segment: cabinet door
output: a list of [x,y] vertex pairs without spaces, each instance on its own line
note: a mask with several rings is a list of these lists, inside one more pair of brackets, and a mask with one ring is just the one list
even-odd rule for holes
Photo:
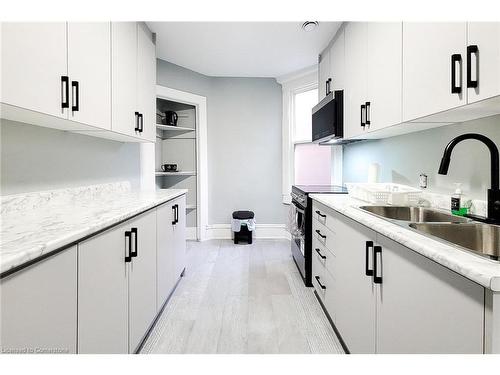
[[367,23],[351,22],[346,25],[345,32],[345,56],[346,78],[346,90],[345,95],[346,99],[344,118],[344,130],[346,138],[361,134],[365,130],[361,125],[361,106],[367,102],[366,95],[367,67],[366,56],[367,58]]
[[138,111],[142,114],[143,130],[140,137],[153,142],[156,140],[156,59],[155,46],[151,38],[151,33],[147,30],[143,24],[139,24],[137,28],[138,53],[137,60],[138,77],[137,84],[137,101]]
[[178,198],[177,198],[175,202],[178,206],[178,221],[173,228],[175,241],[175,281],[177,281],[186,266],[186,196],[184,195]]
[[125,261],[125,257],[129,250],[125,231],[131,230],[127,226],[122,225],[78,244],[78,353],[128,353],[128,265]]
[[1,22],[1,46],[1,99],[4,103],[63,118],[67,118],[68,110],[62,108],[62,102],[66,100],[62,86],[61,76],[67,76],[67,52],[66,23],[17,23]]
[[[70,91],[71,105],[69,118],[76,121],[103,129],[111,129],[111,56],[110,23],[105,21],[100,23],[68,23],[68,74],[72,85]],[[78,93],[76,88],[74,85],[78,85]]]
[[132,235],[133,242],[132,247],[137,255],[133,257],[130,266],[129,295],[129,353],[135,352],[147,331],[153,321],[156,314],[156,233],[156,211],[150,211],[129,222],[128,225],[131,229],[136,228],[138,233]]
[[0,280],[0,333],[0,352],[9,353],[76,353],[77,313],[77,254],[75,246],[8,277]]
[[382,247],[381,263],[382,267],[382,284],[379,284],[377,310],[377,353],[483,353],[483,343],[484,288],[395,242],[378,234],[377,241]]
[[162,306],[171,292],[175,284],[175,248],[173,226],[174,226],[175,216],[174,204],[169,202],[157,208],[156,212],[157,216],[157,273],[157,310],[161,309]]
[[375,241],[375,232],[355,222],[340,215],[336,215],[338,219],[337,225],[338,245],[335,252],[337,264],[335,279],[337,287],[335,291],[336,303],[336,319],[335,323],[342,337],[351,353],[375,353],[375,331],[376,290],[371,277],[365,275],[366,255],[366,249],[367,241]]
[[341,31],[331,48],[330,53],[330,74],[332,79],[331,90],[341,90],[345,89],[345,48],[344,31]]
[[136,108],[137,64],[137,24],[134,22],[113,22],[111,25],[111,32],[112,90],[112,130],[124,134],[134,136],[138,135],[135,130],[136,126],[136,119],[135,112],[139,110]]
[[367,26],[367,99],[370,104],[368,113],[370,122],[369,130],[374,130],[401,123],[402,58],[402,23],[378,22],[369,22]]
[[326,49],[321,55],[318,67],[318,101],[321,101],[326,95],[326,82],[330,77],[330,50]]
[[494,96],[500,95],[500,22],[468,22],[468,46],[477,46],[478,51],[475,53],[471,53],[471,80],[478,81],[477,88],[468,88],[468,102],[471,103]]
[[[466,40],[466,23],[462,22],[450,23],[437,22],[429,23],[405,23],[403,25],[403,121],[411,120],[466,104],[465,74]],[[461,69],[455,64],[457,86],[461,76],[461,93],[452,93],[452,58],[453,54],[459,54],[462,60]]]

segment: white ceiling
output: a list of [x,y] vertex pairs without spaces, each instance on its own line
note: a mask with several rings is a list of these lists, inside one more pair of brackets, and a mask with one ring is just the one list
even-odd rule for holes
[[209,76],[244,77],[278,77],[308,67],[317,63],[317,56],[326,46],[340,26],[341,22],[320,22],[318,27],[314,31],[308,32],[303,31],[301,27],[303,22],[147,22],[149,28],[157,34],[157,57]]

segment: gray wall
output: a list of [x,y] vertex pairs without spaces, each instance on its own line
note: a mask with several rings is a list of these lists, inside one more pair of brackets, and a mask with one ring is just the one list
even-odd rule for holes
[[437,174],[438,167],[445,147],[450,140],[460,134],[474,132],[484,134],[500,145],[500,115],[490,118],[446,126],[434,129],[381,140],[370,141],[344,146],[344,161],[343,166],[344,182],[366,182],[369,164],[376,161],[380,166],[380,182],[394,182],[417,186],[420,172],[425,172],[429,177],[429,191],[447,194],[453,193],[455,181],[463,183],[463,191],[472,198],[486,200],[486,189],[490,187],[490,158],[488,149],[480,142],[473,140],[467,140],[457,146],[453,152],[448,175],[442,176]]
[[202,95],[207,97],[208,136],[208,179],[209,191],[208,224],[218,224],[229,223],[232,210],[247,209],[254,211],[258,222],[268,224],[282,224],[286,222],[288,207],[281,203],[281,135],[282,97],[281,86],[272,78],[232,78],[208,77],[162,60],[158,60],[157,69],[157,84]]
[[139,144],[131,143],[124,143],[30,125],[5,120],[1,120],[1,164],[0,187],[2,195],[13,194],[34,191],[128,180],[134,187],[138,187],[140,174],[139,155]]

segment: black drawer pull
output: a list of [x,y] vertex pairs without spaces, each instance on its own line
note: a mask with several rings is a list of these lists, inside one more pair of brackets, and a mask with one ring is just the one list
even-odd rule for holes
[[125,262],[131,262],[130,250],[132,245],[131,232],[129,231],[125,231],[125,235],[126,241],[128,238],[128,256],[127,253],[127,244],[125,244]]
[[324,218],[326,218],[326,215],[322,214],[319,210],[314,211],[320,216]]
[[382,275],[378,276],[378,269],[379,271],[378,263],[378,259],[377,255],[382,255],[382,247],[380,246],[374,246],[373,249],[373,262],[374,266],[373,271],[373,282],[376,284],[382,284]]
[[373,241],[366,241],[365,250],[365,275],[368,276],[373,276],[373,269],[371,269],[369,268],[369,264],[370,250],[374,251],[373,250],[374,243],[373,242]]
[[130,257],[137,257],[138,255],[138,232],[137,228],[131,228],[131,234],[135,235],[134,236],[134,250],[133,252],[130,248]]
[[319,248],[316,248],[315,250],[322,259],[326,259],[327,257],[322,254],[321,253]]
[[72,81],[72,93],[73,97],[72,101],[73,103],[72,108],[72,112],[80,111],[79,110],[79,82],[77,81]]
[[320,278],[319,276],[315,276],[315,278],[317,282],[321,288],[321,289],[325,290],[326,288],[327,287],[320,282]]
[[322,235],[320,231],[321,230],[316,230],[316,233],[321,237],[324,239],[328,238],[327,237],[326,235]]
[[365,105],[365,124],[369,126],[371,124],[370,119],[371,115],[370,112],[370,108],[371,104],[370,102],[366,102]]
[[365,107],[366,109],[365,105],[361,105],[361,127],[365,128]]

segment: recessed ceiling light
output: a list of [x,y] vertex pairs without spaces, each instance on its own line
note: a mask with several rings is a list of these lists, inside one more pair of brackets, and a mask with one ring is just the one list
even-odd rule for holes
[[307,32],[309,32],[315,30],[319,24],[319,22],[315,21],[307,21],[302,24],[302,29]]

